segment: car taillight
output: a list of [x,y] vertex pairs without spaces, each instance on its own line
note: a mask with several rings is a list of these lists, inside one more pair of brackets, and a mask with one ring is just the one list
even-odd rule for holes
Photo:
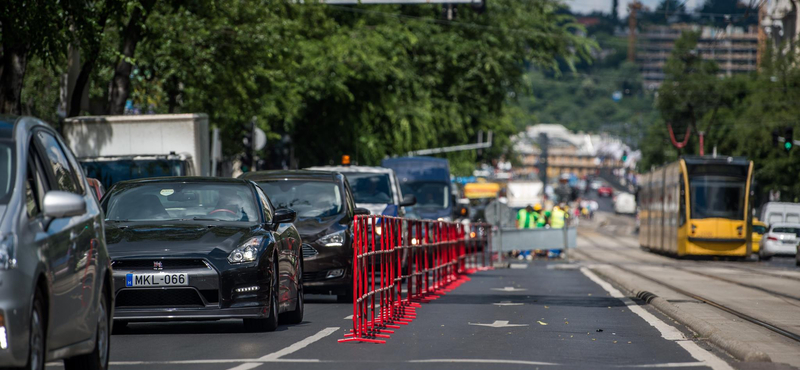
[[769,240],[776,241],[778,240],[778,238],[773,236],[769,236],[767,239]]

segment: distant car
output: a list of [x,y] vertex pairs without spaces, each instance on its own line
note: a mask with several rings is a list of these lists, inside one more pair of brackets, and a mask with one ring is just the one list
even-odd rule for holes
[[98,201],[102,199],[102,198],[105,193],[105,189],[103,185],[99,180],[92,178],[87,178],[87,181],[89,186],[92,190]]
[[756,219],[752,223],[752,253],[758,253],[760,249],[760,243],[763,238],[763,235],[767,232],[768,228],[766,224]]
[[262,171],[245,173],[242,177],[257,183],[278,207],[290,207],[297,211],[296,227],[303,241],[304,274],[303,279],[305,292],[309,293],[337,295],[339,302],[352,302],[352,294],[353,224],[355,215],[369,215],[369,210],[362,208],[357,208],[350,185],[345,176],[338,172],[299,170],[293,171]]
[[368,209],[370,214],[402,217],[406,216],[405,207],[413,206],[417,201],[413,194],[404,195],[393,170],[389,168],[361,166],[321,166],[307,168],[307,170],[341,172],[347,179],[352,190],[356,206]]
[[601,187],[603,186],[603,182],[598,180],[592,180],[589,186],[592,190],[597,190]]
[[91,370],[108,369],[109,343],[114,303],[114,288],[103,229],[102,212],[73,154],[56,131],[36,118],[0,116],[0,236],[0,367],[24,367],[28,369],[44,369],[46,362],[63,359],[67,370],[87,369]]
[[800,235],[800,224],[792,223],[777,223],[769,225],[769,230],[763,237],[760,243],[759,258],[763,260],[768,260],[775,255],[796,255],[798,242],[799,242],[798,235]]
[[607,185],[602,185],[604,186],[600,186],[597,190],[597,193],[599,197],[609,197],[613,196],[613,188]]
[[629,193],[619,192],[613,199],[614,209],[615,213],[620,214],[635,214],[637,210],[636,200],[634,195]]
[[296,324],[302,322],[304,309],[301,239],[293,224],[296,214],[292,209],[276,209],[262,190],[254,182],[238,179],[199,177],[163,177],[117,182],[107,193],[102,203],[106,216],[106,234],[113,263],[116,292],[116,312],[114,318],[123,327],[130,321],[243,319],[246,331],[274,331],[278,325],[278,315],[283,314],[285,323]]

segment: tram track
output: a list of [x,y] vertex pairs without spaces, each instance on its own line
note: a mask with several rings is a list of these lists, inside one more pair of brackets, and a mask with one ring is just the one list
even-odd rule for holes
[[[775,296],[783,298],[790,299],[800,302],[800,297],[776,291],[762,287],[733,280],[718,276],[697,271],[681,266],[669,263],[663,263],[662,265],[692,274],[728,283],[747,288],[756,290]],[[623,252],[626,256],[639,262],[648,263],[662,263],[661,262],[650,261],[630,254],[627,250],[619,248],[611,248],[597,244],[594,240],[589,240],[593,245],[601,249],[617,252]],[[790,304],[800,307],[797,303],[786,302]],[[763,274],[771,277],[772,275]],[[721,265],[726,267],[729,265]]]
[[[769,330],[794,341],[800,342],[800,334],[782,328],[776,325],[749,315],[706,297],[691,292],[668,283],[661,281],[629,268],[623,266],[619,263],[601,259],[580,250],[579,253],[588,259],[613,266],[628,273],[663,286],[678,293],[709,305],[740,318],[741,319]],[[619,249],[602,246],[593,240],[586,238],[592,245],[601,249],[620,253]],[[655,263],[652,261],[646,261],[632,256],[625,252],[625,256],[630,258],[637,262]],[[702,274],[689,270],[677,268],[682,271],[702,276]],[[774,292],[755,287],[768,294],[774,295]],[[789,296],[794,300],[800,300],[800,298]],[[718,279],[727,282],[731,282],[722,279]],[[782,293],[777,296],[785,296]],[[753,287],[744,286],[752,289]],[[678,267],[674,266],[667,266],[670,267]]]

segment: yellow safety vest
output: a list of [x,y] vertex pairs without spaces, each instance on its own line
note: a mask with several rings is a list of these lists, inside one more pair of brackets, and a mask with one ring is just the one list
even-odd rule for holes
[[552,211],[551,216],[550,224],[552,229],[553,228],[559,229],[565,227],[566,212],[560,209],[561,208],[557,208]]

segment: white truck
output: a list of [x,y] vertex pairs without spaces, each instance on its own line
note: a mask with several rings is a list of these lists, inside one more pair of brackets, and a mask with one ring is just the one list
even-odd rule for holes
[[63,136],[80,161],[86,176],[98,179],[107,189],[116,182],[138,178],[168,176],[209,176],[211,172],[209,129],[208,116],[204,114],[165,114],[158,115],[85,116],[66,119],[63,126]]
[[541,204],[543,200],[543,194],[544,186],[541,181],[532,181],[530,182],[509,182],[507,185],[507,189],[506,193],[508,202],[508,207],[515,209],[524,208],[529,205]]

